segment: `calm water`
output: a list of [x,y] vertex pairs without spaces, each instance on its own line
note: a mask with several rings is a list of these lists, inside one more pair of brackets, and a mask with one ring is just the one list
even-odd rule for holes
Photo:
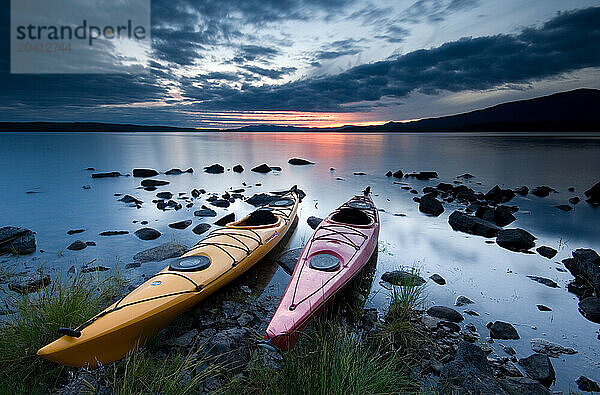
[[[202,220],[192,215],[205,200],[196,200],[193,208],[161,212],[151,202],[156,193],[136,189],[141,179],[130,177],[91,179],[87,167],[130,174],[133,168],[148,167],[163,172],[174,167],[195,169],[193,174],[154,177],[172,182],[162,189],[176,193],[198,188],[217,193],[262,182],[262,186],[249,188],[245,195],[283,189],[297,184],[308,194],[299,211],[300,221],[289,243],[289,248],[300,246],[312,233],[305,220],[311,215],[323,217],[348,198],[371,185],[377,207],[384,208],[376,275],[368,306],[385,306],[387,293],[377,282],[382,273],[403,266],[419,266],[424,278],[439,272],[449,283],[443,286],[427,281],[428,303],[452,306],[457,295],[465,295],[477,302],[467,307],[481,313],[480,317],[465,316],[465,322],[473,322],[484,339],[489,333],[485,327],[488,321],[501,320],[514,323],[522,339],[515,341],[497,341],[493,345],[499,356],[505,356],[498,343],[514,346],[520,358],[531,354],[530,338],[543,338],[577,349],[580,354],[552,359],[558,378],[553,390],[576,389],[575,381],[581,374],[600,380],[600,344],[597,325],[585,320],[577,311],[577,298],[565,289],[572,276],[555,270],[574,248],[592,248],[600,252],[600,211],[581,201],[569,214],[554,208],[600,181],[600,137],[495,136],[422,134],[291,134],[279,133],[215,134],[120,133],[116,134],[20,134],[0,133],[0,224],[27,227],[37,232],[38,248],[46,252],[18,258],[1,256],[1,266],[12,271],[33,273],[39,268],[55,276],[66,277],[67,268],[97,259],[98,263],[112,268],[129,263],[136,252],[173,239],[191,246],[199,238],[190,230]],[[538,237],[537,245],[549,245],[560,251],[552,261],[540,256],[515,253],[484,243],[484,239],[452,231],[447,222],[448,215],[459,206],[445,205],[446,211],[437,219],[420,214],[412,195],[384,175],[388,170],[436,170],[441,178],[430,181],[406,181],[420,191],[425,186],[454,180],[456,176],[468,172],[477,177],[466,184],[483,193],[497,184],[508,187],[549,185],[560,192],[545,198],[517,196],[511,203],[521,207],[511,227],[522,227]],[[133,235],[102,237],[97,233],[108,230],[136,230],[142,226],[131,221],[146,221],[164,234],[155,241],[142,241]],[[281,295],[289,278],[280,268],[265,279],[266,291]],[[219,162],[227,168],[242,163],[245,173],[203,174],[202,167]],[[140,210],[118,201],[113,193],[131,194],[145,202]],[[253,208],[239,200],[228,209],[216,209],[220,216],[227,211],[241,216]],[[530,274],[551,278],[561,286],[552,290],[525,277]],[[261,175],[248,170],[262,163],[282,167],[284,171]],[[160,270],[165,264],[150,263],[130,272],[131,277]],[[65,248],[76,239],[98,243],[81,251],[70,251]],[[193,218],[195,224],[184,231],[168,228],[168,223]],[[289,166],[287,159],[298,156],[317,162],[312,166]],[[85,228],[86,232],[68,237],[67,229]],[[553,312],[538,312],[536,304],[548,305]],[[367,176],[353,176],[354,171],[366,172]],[[567,187],[576,187],[575,193],[568,193]],[[406,217],[392,215],[403,212]]]

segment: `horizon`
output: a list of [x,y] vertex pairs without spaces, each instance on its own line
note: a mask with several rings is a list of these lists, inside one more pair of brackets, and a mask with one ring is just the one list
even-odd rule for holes
[[[209,1],[198,2],[190,0],[187,8],[174,10],[159,0],[152,2],[152,48],[144,56],[148,66],[145,74],[9,74],[9,60],[1,59],[0,81],[4,87],[0,105],[6,122],[95,122],[121,124],[154,125],[202,129],[233,129],[250,126],[317,128],[380,125],[390,122],[403,122],[460,114],[514,101],[524,100],[582,88],[600,89],[600,51],[595,50],[600,33],[597,23],[600,11],[593,1],[575,1],[566,9],[558,0],[522,7],[516,0],[502,5],[476,0],[423,0],[394,3],[379,0],[366,7],[354,0],[317,1],[312,0],[291,4],[260,2],[249,4],[224,3],[221,10]],[[4,24],[5,37],[10,24]]]

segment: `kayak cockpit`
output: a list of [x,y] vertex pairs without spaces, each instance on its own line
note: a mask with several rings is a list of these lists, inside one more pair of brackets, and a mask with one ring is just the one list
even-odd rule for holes
[[358,208],[350,207],[342,208],[335,213],[331,216],[331,220],[335,222],[351,225],[356,225],[363,226],[370,225],[373,221],[364,211]]

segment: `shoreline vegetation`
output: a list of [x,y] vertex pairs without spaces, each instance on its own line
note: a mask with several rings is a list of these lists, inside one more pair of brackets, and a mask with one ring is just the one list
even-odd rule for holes
[[570,130],[575,130],[579,133],[598,133],[600,129],[600,117],[596,109],[600,106],[600,89],[578,89],[536,98],[505,103],[490,107],[465,113],[434,118],[429,118],[406,122],[391,121],[381,125],[365,126],[346,125],[339,127],[300,127],[273,125],[252,125],[234,129],[184,128],[179,127],[90,122],[0,122],[0,130],[6,132],[158,132],[335,132],[353,133],[374,132],[425,132],[443,133],[448,132],[499,133],[565,133]]
[[[420,276],[419,267],[402,267],[380,276],[389,294],[389,304],[380,310],[365,307],[375,275],[376,253],[355,281],[312,324],[292,351],[280,354],[256,346],[280,300],[262,292],[278,267],[274,255],[264,259],[240,278],[177,318],[174,322],[125,359],[95,370],[65,368],[36,357],[37,349],[55,338],[58,327],[76,327],[144,280],[126,278],[117,265],[113,270],[92,262],[78,269],[72,266],[65,278],[53,278],[42,272],[22,283],[18,273],[1,273],[10,290],[5,291],[0,326],[0,391],[6,393],[224,393],[342,393],[442,393],[547,394],[557,375],[550,359],[578,351],[543,339],[531,339],[532,354],[519,358],[508,342],[501,345],[506,355],[492,354],[491,342],[521,338],[514,326],[499,319],[488,323],[489,335],[478,332],[473,323],[461,324],[466,315],[480,315],[468,307],[473,302],[465,295],[458,296],[453,307],[437,305],[427,308],[427,280]],[[529,194],[542,198],[558,192],[548,186],[504,188],[496,186],[485,193],[471,189],[473,174],[458,175],[454,181],[425,185],[421,194],[411,182],[439,179],[434,170],[409,173],[388,171],[385,178],[413,197],[423,215],[438,217],[449,205],[455,209],[447,221],[454,230],[482,237],[485,242],[518,253],[533,253],[536,237],[521,228],[504,229],[515,220],[520,207],[507,205],[516,196]],[[201,200],[212,207],[226,207],[237,198],[258,207],[278,198],[276,194],[257,193],[248,199],[243,188],[219,194],[195,189],[174,202],[172,192],[156,190],[170,183],[150,178],[162,174],[153,169],[133,169],[143,188],[161,197],[152,202],[158,210],[190,208]],[[589,321],[600,321],[599,255],[589,249],[577,249],[562,264],[576,277],[567,288],[581,299],[579,309]],[[37,251],[33,232],[24,228],[0,227],[0,253],[23,255]],[[187,248],[173,241],[139,252],[124,269],[138,267],[146,261],[160,261],[181,255]],[[592,206],[600,205],[600,182],[578,194]],[[133,196],[117,194],[115,198],[132,208],[147,204]],[[550,259],[558,252],[550,246],[538,246],[536,253]],[[199,217],[217,217],[216,211],[204,205],[193,214]],[[570,205],[557,206],[557,212],[576,209],[575,190],[570,188]],[[90,178],[121,177],[119,172],[99,173],[88,167]],[[167,170],[163,174],[175,177],[194,173],[192,168]],[[552,279],[529,275],[540,286],[559,287]],[[578,388],[595,388],[598,384],[582,375],[577,382]],[[209,174],[223,174],[226,167],[216,163],[203,169]],[[279,167],[264,164],[249,171],[261,172],[284,171]],[[161,235],[149,230],[134,236],[153,240]],[[311,161],[292,157],[290,164],[310,167]],[[75,242],[68,248],[74,252],[94,244]],[[192,220],[168,225],[175,229],[186,229]],[[447,283],[440,274],[429,277],[436,284]],[[312,227],[319,223],[320,218],[310,217],[307,222]],[[124,234],[129,232],[110,231],[99,234]],[[297,258],[286,257],[293,267]],[[240,164],[233,171],[245,171]],[[85,232],[75,229],[69,235]]]

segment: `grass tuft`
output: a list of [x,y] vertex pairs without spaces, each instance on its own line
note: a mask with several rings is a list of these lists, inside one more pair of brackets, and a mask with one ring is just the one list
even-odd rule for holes
[[9,292],[5,294],[3,310],[11,313],[0,323],[0,393],[16,392],[39,393],[47,392],[66,376],[66,368],[40,358],[36,354],[38,349],[56,339],[58,327],[75,327],[96,314],[116,299],[124,290],[125,280],[117,274],[107,275],[108,276],[88,277],[77,276],[66,283],[56,280],[49,286],[35,293],[24,295],[20,295]]

